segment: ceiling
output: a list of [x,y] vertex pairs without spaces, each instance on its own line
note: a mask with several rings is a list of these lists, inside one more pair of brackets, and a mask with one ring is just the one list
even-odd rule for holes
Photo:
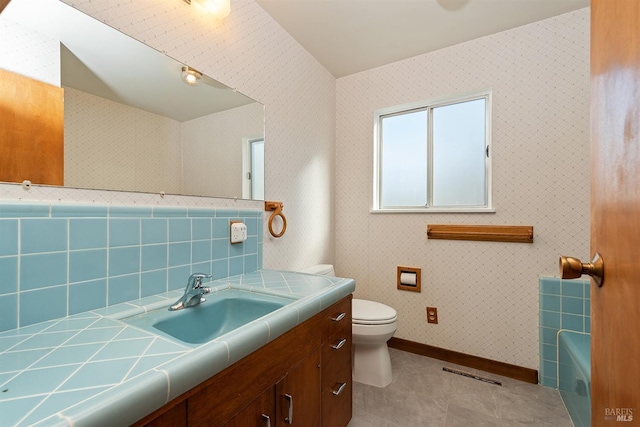
[[256,0],[258,4],[327,69],[337,78],[352,74],[477,38],[527,24],[589,6],[591,0]]

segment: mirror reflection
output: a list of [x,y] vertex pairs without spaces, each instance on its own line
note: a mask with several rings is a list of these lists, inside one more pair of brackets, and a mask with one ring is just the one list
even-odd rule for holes
[[[13,0],[0,16],[0,68],[64,88],[64,187],[71,187],[221,197],[264,199],[264,105],[90,17],[59,1],[47,0]],[[195,85],[185,81],[189,77],[196,80]]]

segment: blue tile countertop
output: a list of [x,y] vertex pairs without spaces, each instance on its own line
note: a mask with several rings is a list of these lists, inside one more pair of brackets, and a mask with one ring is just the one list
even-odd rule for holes
[[128,425],[143,417],[341,299],[355,290],[355,280],[282,271],[261,270],[207,283],[215,291],[234,289],[287,297],[293,302],[263,317],[202,345],[193,346],[125,324],[121,319],[170,305],[182,295],[182,291],[174,291],[98,310],[78,314],[0,333],[0,426],[108,426]]

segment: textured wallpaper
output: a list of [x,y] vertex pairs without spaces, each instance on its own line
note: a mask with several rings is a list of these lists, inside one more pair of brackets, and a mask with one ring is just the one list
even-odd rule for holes
[[35,31],[4,19],[0,16],[0,68],[14,72],[53,85],[60,86],[60,48],[58,42]]
[[[356,297],[372,299],[393,306],[399,314],[397,337],[536,369],[538,365],[538,277],[557,275],[558,256],[565,253],[589,259],[589,9],[584,9],[339,79],[337,83],[336,204],[336,273],[357,279]],[[493,91],[492,143],[493,200],[496,212],[483,214],[372,214],[373,112],[379,108],[488,88]],[[483,224],[534,225],[535,244],[525,244],[431,240],[426,239],[426,225],[431,224]],[[396,290],[396,269],[398,265],[422,267],[422,294]],[[439,325],[426,324],[425,306],[438,307]]]
[[[335,124],[335,78],[325,69],[252,0],[231,0],[231,16],[220,22],[180,0],[143,0],[120,2],[105,0],[66,0],[67,3],[232,87],[264,104],[266,113],[265,154],[265,190],[267,199],[283,201],[288,221],[287,232],[281,239],[274,239],[269,235],[265,223],[264,252],[264,266],[268,268],[295,269],[322,262],[332,262],[334,258],[333,208]],[[236,208],[263,207],[263,203],[217,198],[168,196],[164,198],[151,194],[47,188],[33,188],[27,191],[16,185],[0,185],[0,200],[54,200],[124,204],[207,206]],[[5,38],[0,36],[0,50],[5,44]],[[34,61],[27,55],[26,61]]]
[[66,186],[121,190],[142,190],[155,193],[180,194],[182,189],[181,123],[177,121],[67,87],[65,87],[65,171],[64,181]]

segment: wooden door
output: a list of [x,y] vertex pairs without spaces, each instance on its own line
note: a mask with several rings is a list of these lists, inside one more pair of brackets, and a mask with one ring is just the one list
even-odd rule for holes
[[28,180],[35,184],[63,185],[64,173],[64,96],[63,89],[0,68],[0,181],[17,182]]
[[600,252],[604,261],[604,282],[601,288],[591,283],[591,314],[592,426],[640,425],[640,0],[592,0],[591,8],[591,253]]
[[[292,369],[287,374],[276,386],[276,399],[277,425],[281,427],[287,426],[300,427],[320,427],[321,406],[320,351],[319,348]],[[290,412],[291,404],[293,408]]]

